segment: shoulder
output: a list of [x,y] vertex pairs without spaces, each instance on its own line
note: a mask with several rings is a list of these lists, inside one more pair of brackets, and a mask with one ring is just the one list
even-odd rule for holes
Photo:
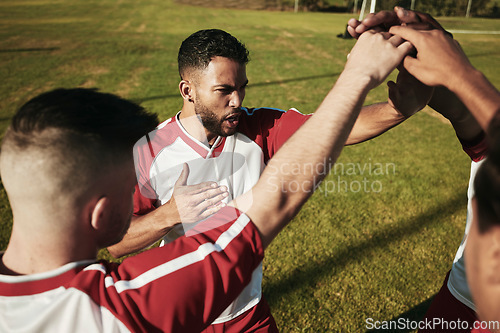
[[142,159],[154,159],[163,148],[171,144],[182,134],[177,122],[176,116],[175,116],[159,124],[156,129],[150,132],[138,140],[134,146],[134,155]]
[[302,122],[309,117],[303,114],[296,109],[293,108],[286,110],[275,108],[262,107],[256,108],[248,108],[244,107],[239,126],[239,132],[245,133],[248,132],[253,132],[256,130],[266,130],[273,127],[282,122],[290,123],[293,122]]
[[281,109],[277,108],[264,107],[252,108],[243,107],[242,110],[244,111],[243,116],[250,119],[255,118],[274,118],[272,119],[280,118],[285,114],[288,112],[295,112],[300,113],[299,111],[294,108],[293,108],[286,110]]

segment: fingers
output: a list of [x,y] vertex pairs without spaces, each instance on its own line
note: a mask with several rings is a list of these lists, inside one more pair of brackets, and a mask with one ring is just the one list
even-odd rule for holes
[[[199,203],[193,208],[196,213],[197,211],[198,217],[196,220],[202,220],[212,215],[227,205],[222,201],[228,197],[227,187],[221,186],[220,188],[213,190],[206,191],[201,196],[206,198],[199,201]],[[201,197],[198,198],[201,199]]]
[[208,209],[211,209],[215,207],[219,207],[219,209],[225,206],[226,204],[222,201],[229,196],[227,192],[223,192],[204,200],[199,203],[197,207],[200,211],[204,211]]
[[391,35],[388,39],[390,43],[396,47],[400,46],[404,41],[404,39],[397,35]]
[[380,34],[382,34],[386,40],[387,40],[394,46],[403,54],[405,55],[409,53],[413,50],[413,46],[408,42],[404,40],[401,36],[393,34],[389,32],[384,32]]
[[414,29],[421,30],[429,30],[436,29],[442,31],[447,34],[451,37],[453,37],[451,33],[447,32],[432,16],[428,14],[415,11],[410,11],[405,9],[401,7],[395,7],[395,11],[402,25],[410,27]]
[[180,186],[184,186],[187,184],[187,180],[189,175],[189,167],[187,163],[183,163],[182,170],[180,175],[178,179],[175,183],[174,187]]
[[358,32],[357,34],[354,27],[350,26],[349,27],[348,25],[347,30],[352,37],[355,38],[359,37],[359,36]]
[[356,33],[361,33],[368,30],[378,26],[389,27],[395,24],[399,23],[398,17],[394,11],[381,11],[375,14],[371,14],[366,17],[356,29]]
[[394,10],[400,22],[408,24],[409,23],[415,23],[422,22],[422,20],[420,16],[414,11],[410,11],[398,6],[397,5],[394,9]]
[[394,26],[392,27],[391,27],[389,31],[391,34],[398,35],[404,39],[410,42],[414,45],[417,46],[417,45],[419,41],[421,37],[422,39],[422,32],[413,29],[408,27]]
[[[413,52],[414,51],[414,47],[410,42],[406,41],[403,42],[403,43],[398,46],[398,50],[405,56]],[[408,58],[407,56],[405,59]]]
[[199,217],[201,221],[202,220],[205,219],[214,214],[222,208],[226,206],[226,204],[222,203],[214,206],[212,206],[206,209],[201,213]]
[[403,25],[403,26],[411,28],[415,30],[431,30],[435,28],[427,23],[421,22],[417,22],[415,23],[410,23]]
[[219,186],[216,188],[211,188],[204,190],[202,190],[197,193],[192,195],[193,206],[197,206],[201,204],[203,206],[207,207],[216,203],[222,200],[228,196],[228,190],[226,186]]
[[354,18],[352,18],[348,21],[347,25],[348,27],[348,29],[351,28],[353,29],[353,32],[355,28],[361,24],[361,22]]
[[207,190],[211,188],[213,189],[219,187],[217,183],[215,182],[207,181],[209,182],[204,182],[199,184],[191,185],[183,185],[183,187],[179,188],[176,189],[178,193],[178,194],[183,193],[188,193],[195,194],[200,193]]
[[199,221],[214,213],[226,205],[223,201],[225,199],[229,196],[228,190],[226,186],[218,186],[214,188],[212,186],[202,189],[197,189],[193,191],[185,191],[179,194],[174,193],[172,197],[176,205],[179,216],[182,223],[191,223]]

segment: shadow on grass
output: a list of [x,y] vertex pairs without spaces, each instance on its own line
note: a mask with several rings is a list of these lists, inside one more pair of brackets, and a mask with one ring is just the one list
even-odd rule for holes
[[9,49],[0,49],[0,53],[6,53],[25,52],[33,52],[46,51],[48,52],[53,51],[61,49],[57,47],[52,47],[50,48],[27,48]]
[[[319,75],[312,76],[293,78],[281,80],[266,82],[250,83],[246,90],[258,87],[269,86],[273,85],[284,84],[295,82],[311,80],[325,78],[331,78],[340,75],[340,73],[331,73],[327,74]],[[172,98],[181,96],[177,93],[175,94],[161,95],[153,96],[142,98],[133,99],[134,102],[140,104],[147,101]]]
[[403,333],[415,331],[411,327],[411,325],[406,325],[408,321],[413,322],[417,322],[422,320],[426,312],[435,296],[434,294],[433,296],[424,301],[405,312],[396,317],[394,317],[387,321],[398,323],[400,320],[409,328],[405,329],[383,329],[375,330],[377,329],[368,330],[364,333],[373,333],[377,332],[377,333],[381,332],[388,333]]
[[271,306],[276,305],[283,295],[316,285],[322,277],[329,275],[334,271],[345,266],[349,263],[371,255],[374,250],[387,247],[391,243],[397,242],[408,237],[411,234],[416,234],[421,232],[424,228],[441,223],[444,218],[450,216],[459,210],[464,208],[466,204],[466,192],[465,189],[447,202],[437,204],[434,208],[418,216],[406,219],[400,221],[397,228],[392,224],[384,228],[379,229],[370,239],[360,239],[357,244],[347,247],[333,255],[326,256],[317,261],[310,261],[302,266],[295,269],[293,273],[289,276],[273,282],[267,283],[264,287],[264,293],[266,298]]

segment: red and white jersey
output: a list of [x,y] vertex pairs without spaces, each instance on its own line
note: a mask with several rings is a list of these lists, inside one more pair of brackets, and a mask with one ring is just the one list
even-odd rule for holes
[[267,162],[291,135],[308,119],[310,115],[304,115],[292,108],[287,112],[278,109],[264,108],[249,109],[243,108],[243,112],[239,119],[238,130],[233,136],[216,138],[214,145],[210,147],[194,138],[184,129],[179,120],[179,114],[160,124],[155,131],[150,133],[138,141],[134,148],[134,156],[139,190],[134,195],[134,215],[144,215],[170,200],[174,185],[182,170],[183,163],[188,163],[190,170],[188,185],[198,184],[207,181],[214,181],[221,185],[227,185],[229,192],[228,202],[246,192],[255,185]]
[[485,159],[488,147],[486,138],[484,137],[478,144],[470,145],[462,143],[464,151],[471,157],[471,170],[467,196],[468,198],[466,225],[464,235],[453,262],[448,281],[447,286],[452,295],[461,302],[473,310],[476,311],[466,277],[464,254],[465,247],[467,242],[467,238],[471,225],[473,213],[471,200],[474,196],[474,181],[477,171],[484,160]]
[[20,276],[0,275],[0,332],[199,332],[212,323],[249,282],[252,271],[260,264],[263,258],[263,249],[259,234],[255,226],[246,215],[231,207],[226,207],[202,223],[205,232],[182,238],[163,247],[154,249],[124,260],[122,264],[88,261],[70,263],[55,270],[37,274]]
[[[134,155],[138,184],[134,197],[134,215],[144,215],[170,200],[174,185],[181,173],[183,163],[188,163],[189,169],[188,186],[207,181],[213,181],[228,188],[229,196],[225,199],[226,203],[248,191],[256,184],[267,162],[284,143],[309,117],[293,109],[286,111],[268,108],[258,108],[254,109],[242,108],[244,112],[240,115],[237,133],[227,137],[218,137],[212,147],[192,137],[183,127],[179,119],[179,113],[175,116],[159,125],[156,130],[143,137],[134,148]],[[236,300],[221,315],[213,324],[229,321],[256,305],[261,300],[262,266],[259,266],[254,273],[252,281]],[[179,224],[164,238],[162,244],[170,242],[184,234],[184,225]]]

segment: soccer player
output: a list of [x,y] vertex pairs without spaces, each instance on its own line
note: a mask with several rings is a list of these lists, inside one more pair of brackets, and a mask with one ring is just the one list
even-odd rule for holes
[[[292,109],[286,111],[268,108],[247,108],[242,106],[248,81],[246,71],[248,60],[248,49],[234,37],[222,30],[212,29],[198,31],[187,38],[180,47],[178,57],[179,72],[181,77],[179,88],[183,101],[182,110],[172,118],[160,124],[156,130],[142,139],[135,149],[136,166],[139,182],[135,195],[134,216],[131,227],[122,242],[108,249],[112,255],[119,256],[133,252],[156,242],[176,221],[158,215],[175,207],[172,202],[183,202],[176,197],[174,180],[179,178],[191,185],[211,181],[213,186],[214,199],[208,198],[200,204],[211,213],[254,186],[269,160],[290,136],[310,117]],[[220,330],[236,332],[242,332],[260,322],[259,327],[270,327],[276,331],[269,309],[261,294],[262,267],[258,267],[251,282],[237,300],[215,322]],[[347,144],[357,143],[372,138],[404,120],[404,116],[386,102],[364,108],[349,137]],[[163,238],[163,243],[170,242],[184,233],[185,224],[195,221],[182,216],[187,213],[178,211],[183,224],[179,224]],[[411,114],[424,107],[427,102],[424,95],[424,101],[417,100],[408,104],[404,112]],[[222,204],[218,202],[217,191],[222,188],[228,192]]]
[[[412,75],[427,85],[436,87],[429,105],[449,119],[464,149],[472,159],[471,170],[468,193],[468,211],[465,232],[451,269],[446,276],[443,285],[431,304],[424,318],[431,322],[436,318],[450,322],[466,321],[469,325],[465,332],[470,332],[477,318],[476,310],[467,281],[464,256],[473,214],[474,181],[477,171],[487,155],[488,143],[485,132],[494,115],[500,108],[500,95],[497,89],[488,81],[484,75],[473,67],[458,44],[430,15],[409,11],[397,6],[394,12],[381,12],[370,16],[361,23],[354,20],[350,21],[350,30],[354,36],[370,28],[382,26],[412,43],[416,49],[416,57],[407,56],[404,61],[404,68]],[[440,328],[433,330],[420,330],[420,332],[448,332]],[[408,26],[398,26],[403,23]]]
[[[492,255],[495,249],[491,242],[494,228],[488,228],[491,223],[495,224],[498,217],[493,208],[499,204],[496,188],[498,179],[495,175],[498,170],[499,148],[495,148],[488,155],[481,168],[473,162],[468,194],[468,213],[465,234],[448,277],[447,286],[443,285],[428,311],[426,318],[442,318],[443,309],[456,312],[450,318],[468,319],[469,331],[473,328],[478,314],[481,320],[500,322],[499,307],[495,305],[496,298],[493,293],[497,287],[496,282],[491,280],[491,274],[498,275],[497,264]],[[500,93],[486,78],[483,73],[473,67],[457,42],[441,31],[418,31],[402,27],[392,27],[390,31],[401,36],[412,43],[417,51],[417,58],[407,57],[404,62],[405,68],[426,85],[442,85],[454,93],[474,115],[481,127],[486,130],[500,109]],[[485,157],[487,145],[484,138],[481,150],[480,159]],[[464,261],[464,250],[471,253]],[[499,133],[491,133],[499,128],[495,128],[489,133],[497,137]],[[489,229],[490,233],[486,236],[481,232]],[[457,299],[469,307],[458,304]],[[455,126],[457,134],[460,139],[460,133]],[[465,310],[471,314],[468,318]],[[472,245],[472,250],[466,250]],[[493,143],[498,144],[497,139]],[[488,291],[488,297],[484,294]]]
[[[500,170],[500,93],[487,79],[483,74],[472,66],[458,43],[449,36],[439,31],[416,31],[401,27],[393,27],[390,31],[401,36],[412,43],[418,52],[416,58],[405,58],[404,67],[421,81],[429,85],[443,85],[458,96],[471,112],[484,131],[488,130],[489,144],[483,144],[481,157],[488,157],[481,161],[481,166],[473,162],[468,194],[469,199],[467,221],[465,234],[451,270],[447,286],[443,285],[427,314],[427,318],[442,318],[444,308],[453,308],[457,311],[452,318],[459,318],[463,313],[456,299],[469,306],[468,311],[472,313],[467,331],[478,332],[500,332],[499,277],[499,238]],[[449,289],[454,291],[455,300],[450,294]],[[488,147],[487,156],[483,155]],[[481,320],[476,322],[477,317]]]
[[497,113],[490,126],[490,149],[487,158],[477,172],[474,184],[475,195],[471,200],[473,216],[468,236],[467,245],[465,249],[467,279],[478,316],[481,321],[476,322],[472,332],[479,333],[500,332],[500,296],[499,292],[500,278],[500,271],[499,266],[500,254],[500,176],[500,113]]
[[[132,155],[132,143],[153,129],[157,119],[134,104],[111,95],[84,89],[58,90],[43,94],[26,103],[15,115],[2,143],[0,166],[3,184],[9,197],[14,219],[11,237],[7,248],[0,258],[0,331],[47,332],[199,332],[212,323],[250,281],[252,273],[261,262],[265,248],[312,194],[315,186],[326,174],[321,168],[304,168],[309,164],[320,166],[329,171],[330,164],[323,165],[325,160],[335,161],[339,156],[369,90],[382,82],[410,50],[411,46],[397,37],[371,32],[361,37],[354,47],[343,72],[314,115],[299,129],[273,158],[254,187],[174,242],[127,259],[121,265],[95,261],[98,249],[118,242],[125,233],[131,219],[136,179]],[[297,175],[279,167],[291,163],[302,167],[306,172]],[[299,191],[275,191],[275,185],[287,187],[293,182],[303,184]],[[370,52],[370,61],[365,60]]]

